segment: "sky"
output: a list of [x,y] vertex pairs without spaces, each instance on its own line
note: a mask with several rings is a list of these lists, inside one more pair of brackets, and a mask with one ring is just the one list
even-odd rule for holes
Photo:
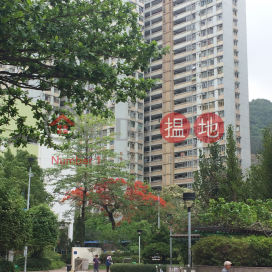
[[272,101],[272,84],[270,84],[270,79],[272,83],[272,71],[270,64],[272,65],[272,32],[270,28],[272,25],[272,0],[246,0],[247,32],[248,63],[249,98],[250,102],[252,99],[263,98]]

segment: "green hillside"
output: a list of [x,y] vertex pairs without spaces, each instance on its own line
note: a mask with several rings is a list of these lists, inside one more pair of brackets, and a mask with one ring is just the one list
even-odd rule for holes
[[251,153],[254,154],[258,153],[259,148],[261,147],[262,135],[262,129],[272,123],[272,102],[268,100],[264,99],[255,99],[257,100],[253,100],[249,103],[250,119],[250,125],[251,147]]

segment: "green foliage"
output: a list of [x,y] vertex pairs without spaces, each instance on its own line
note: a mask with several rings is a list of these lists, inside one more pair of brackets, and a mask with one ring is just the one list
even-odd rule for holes
[[[26,243],[29,239],[31,234],[31,223],[28,211],[24,211],[25,205],[24,199],[20,195],[18,190],[13,186],[4,178],[0,177],[0,216],[1,220],[0,227],[0,256],[6,254],[6,252],[12,248],[15,250],[22,250]],[[4,172],[0,172],[1,175]]]
[[[51,262],[49,259],[45,258],[28,258],[27,261],[27,270],[30,271],[38,271],[49,270],[51,266]],[[17,259],[16,263],[21,271],[25,270],[24,269],[25,258],[22,258],[18,260]]]
[[60,255],[52,249],[47,248],[44,252],[43,254],[43,258],[49,259],[51,261],[50,270],[53,269],[59,269],[65,267],[65,264],[62,259],[61,255]]
[[[128,272],[126,271],[135,272],[156,272],[156,265],[140,264],[113,264],[110,269],[111,269],[111,272]],[[167,266],[163,265],[159,268],[164,272],[166,272],[166,267]]]
[[260,198],[264,200],[268,198],[271,198],[272,194],[272,151],[271,153],[272,147],[272,125],[271,125],[263,130],[262,146],[257,157],[260,163],[252,166],[249,172],[248,180],[251,186],[249,187],[252,197],[253,198]]
[[258,154],[262,146],[262,130],[270,125],[272,121],[271,119],[272,113],[272,102],[268,100],[264,99],[257,99],[250,102],[249,101],[250,123],[250,127],[251,149],[251,153],[254,154]]
[[197,198],[200,202],[203,207],[207,207],[209,203],[209,199],[219,199],[220,180],[222,176],[225,171],[225,166],[223,166],[223,160],[221,155],[220,157],[220,147],[218,142],[216,142],[208,146],[209,150],[209,155],[207,159],[200,149],[199,162],[199,170],[194,172],[195,181],[193,184],[194,191],[197,192]]
[[50,208],[42,204],[38,206],[31,209],[30,212],[32,216],[32,235],[31,239],[29,243],[31,255],[33,257],[41,257],[45,248],[49,246],[56,246],[57,241],[58,237],[58,224],[56,215],[50,210]]
[[270,230],[272,227],[272,216],[271,212],[272,208],[272,199],[268,199],[267,201],[255,200],[257,201],[249,200],[248,199],[247,203],[241,202],[233,202],[225,203],[225,200],[220,198],[219,201],[210,200],[210,208],[208,208],[206,212],[199,215],[203,225],[210,226],[228,227],[235,228],[253,229],[260,230]]
[[[47,91],[54,87],[60,90],[60,97],[67,97],[69,105],[75,103],[78,116],[89,106],[93,114],[101,114],[107,117],[111,114],[104,103],[114,98],[117,102],[126,102],[129,96],[134,100],[145,97],[145,90],[150,89],[156,84],[155,80],[142,78],[136,79],[130,76],[137,70],[145,71],[148,67],[150,58],[157,58],[168,50],[164,48],[159,49],[155,41],[147,44],[144,40],[138,22],[139,15],[133,11],[134,5],[120,0],[71,1],[60,2],[51,0],[47,2],[41,1],[22,1],[0,0],[1,18],[0,36],[3,37],[0,47],[1,64],[21,68],[18,72],[7,70],[1,72],[1,89],[2,103],[0,115],[0,126],[9,124],[13,119],[17,127],[15,135],[19,136],[15,139],[15,146],[28,144],[25,136],[34,137],[45,145],[54,146],[52,137],[47,134],[46,127],[51,130],[50,124],[52,120],[46,120],[44,110],[49,112],[53,108],[45,101],[40,100],[36,103],[31,104],[32,98],[28,98],[26,90],[34,90]],[[38,121],[35,127],[28,124],[25,115],[18,112],[18,101],[32,109],[33,116]],[[113,58],[117,60],[116,66],[106,63],[108,58]],[[86,90],[90,84],[96,85],[92,91]]]
[[[9,149],[7,149],[0,158],[0,162],[2,166],[3,176],[11,184],[18,189],[27,202],[28,192],[29,170],[30,164],[27,162],[29,157],[37,158],[33,155],[25,151],[17,149],[16,155],[13,155]],[[43,180],[43,171],[39,165],[36,158],[32,164],[31,162],[31,170],[34,175],[31,179],[30,207],[36,206],[42,203],[47,203],[51,200],[50,193],[46,192]]]
[[1,261],[0,259],[0,272],[16,272],[14,263],[7,261]]
[[200,202],[202,207],[204,208],[208,207],[210,198],[218,201],[219,198],[225,198],[227,202],[234,201],[241,201],[246,200],[249,195],[247,194],[248,184],[243,180],[244,178],[236,153],[236,142],[233,127],[231,124],[227,128],[226,143],[227,141],[226,148],[225,158],[223,161],[222,155],[220,151],[220,147],[218,141],[208,146],[209,151],[209,155],[206,159],[206,156],[200,152],[199,161],[199,170],[194,172],[195,181],[193,187],[197,194],[197,198]]
[[210,236],[205,238],[200,239],[192,248],[194,263],[197,265],[207,265],[222,266],[225,260],[230,260],[236,266],[263,267],[268,267],[272,266],[272,260],[271,256],[272,248],[272,238],[258,237],[252,236],[240,238],[231,238],[219,236]]

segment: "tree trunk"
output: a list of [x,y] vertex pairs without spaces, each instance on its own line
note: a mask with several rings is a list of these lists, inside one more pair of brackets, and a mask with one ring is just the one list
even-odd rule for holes
[[82,236],[82,240],[80,242],[81,247],[84,247],[85,237],[85,216],[86,202],[86,198],[87,188],[85,187],[84,189],[82,203],[81,215],[82,225],[82,232],[83,230]]
[[107,213],[110,220],[112,224],[112,230],[115,230],[116,224],[113,216],[113,212],[111,211],[112,212],[109,211],[107,206],[104,206],[104,208]]

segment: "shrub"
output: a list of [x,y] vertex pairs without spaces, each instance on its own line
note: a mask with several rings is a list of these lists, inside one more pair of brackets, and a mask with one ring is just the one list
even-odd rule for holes
[[[110,267],[111,271],[112,272],[128,272],[126,271],[133,272],[156,272],[156,265],[142,264],[114,264]],[[159,268],[164,272],[166,272],[166,266],[164,265]]]
[[266,267],[272,267],[272,240],[271,238],[251,236],[247,237],[237,238],[232,238],[220,236],[209,236],[198,241],[192,248],[194,263],[197,265],[207,265],[222,266],[225,260],[230,260],[236,266]]
[[[157,265],[158,264],[166,265],[170,265],[170,260],[159,261],[149,260],[144,260],[144,264],[153,264]],[[172,264],[179,264],[179,261],[173,260],[172,259]]]
[[0,259],[0,272],[15,272],[15,267],[14,263],[7,261],[1,261]]
[[[45,258],[28,258],[27,261],[27,270],[30,271],[36,271],[49,270],[51,265],[51,261],[49,259]],[[19,268],[22,272],[24,269],[24,263],[25,259],[23,258],[22,258],[18,260],[17,259],[16,263],[19,267]]]

